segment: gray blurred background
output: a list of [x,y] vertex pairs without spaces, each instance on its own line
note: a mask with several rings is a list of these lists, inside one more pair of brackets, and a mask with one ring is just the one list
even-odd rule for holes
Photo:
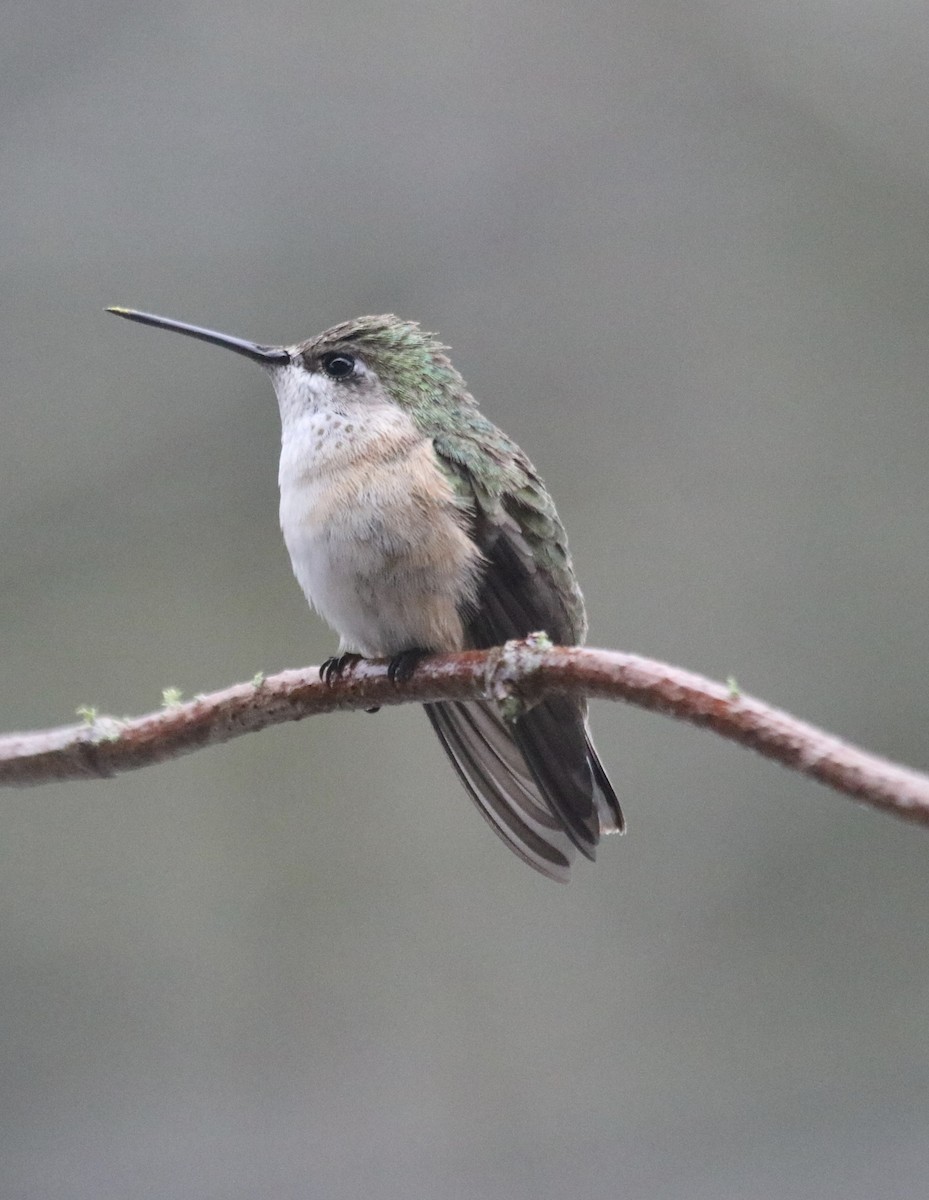
[[[0,438],[0,728],[68,723],[79,704],[122,715],[156,708],[165,685],[192,693],[327,656],[335,640],[305,607],[276,528],[277,409],[267,380],[236,357],[104,316],[104,304],[135,305],[264,340],[292,341],[362,312],[394,310],[442,333],[480,402],[533,456],[558,500],[590,606],[592,642],[665,658],[741,686],[894,758],[927,768],[929,339],[929,49],[924,12],[908,3],[597,2],[263,4],[39,0],[5,12],[0,54],[3,410]],[[518,863],[473,811],[416,708],[320,718],[111,781],[4,793],[0,810],[0,1195],[6,1200],[355,1197],[516,1198],[860,1198],[924,1196],[929,1178],[928,838],[706,734],[616,705],[596,705],[596,738],[628,810],[630,832],[560,889]]]

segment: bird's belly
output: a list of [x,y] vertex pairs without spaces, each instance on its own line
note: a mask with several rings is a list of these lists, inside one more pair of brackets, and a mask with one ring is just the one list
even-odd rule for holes
[[[340,509],[313,496],[314,488],[281,492],[281,525],[294,573],[308,601],[340,635],[343,648],[371,657],[391,656],[412,648],[451,650],[460,648],[463,639],[459,607],[469,586],[469,578],[462,568],[471,548],[450,516],[427,522],[414,506],[400,503],[370,508],[348,505]],[[449,547],[458,552],[449,558]]]
[[285,537],[294,573],[308,601],[338,633],[345,648],[373,657],[393,654],[410,645],[411,632],[404,617],[402,603],[395,603],[395,597],[384,595],[380,604],[372,603],[372,580],[378,576],[379,557],[376,553],[362,551],[349,540],[333,534],[331,530],[304,529]]

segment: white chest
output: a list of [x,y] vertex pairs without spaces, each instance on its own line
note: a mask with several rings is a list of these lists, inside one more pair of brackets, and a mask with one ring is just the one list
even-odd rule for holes
[[479,554],[462,529],[462,514],[447,482],[437,468],[430,442],[419,435],[405,414],[391,411],[372,429],[359,430],[349,421],[311,414],[285,428],[279,472],[281,526],[295,575],[311,605],[341,634],[343,647],[371,656],[394,654],[413,647],[452,649],[461,645],[460,603],[474,590]]
[[[342,594],[353,586],[355,576],[363,570],[367,559],[379,553],[375,528],[379,514],[390,504],[389,479],[381,463],[384,448],[373,430],[361,429],[346,417],[324,411],[310,412],[284,426],[279,473],[280,499],[280,523],[295,574],[309,602],[338,627],[333,617],[345,609],[347,598]],[[401,429],[388,439],[395,446]],[[412,430],[401,431],[412,441]]]

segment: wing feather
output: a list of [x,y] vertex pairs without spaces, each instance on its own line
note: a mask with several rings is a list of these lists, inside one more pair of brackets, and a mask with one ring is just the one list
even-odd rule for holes
[[[470,795],[497,833],[522,859],[552,879],[566,880],[575,847],[592,860],[601,833],[623,829],[623,818],[618,801],[591,742],[586,721],[586,705],[568,696],[551,696],[507,726],[488,703],[445,702],[425,706],[431,723]],[[555,642],[571,643],[582,640],[585,628],[582,600],[574,582],[562,529],[546,492],[525,459],[518,460],[526,480],[520,496],[510,492],[495,503],[475,482],[460,448],[436,443],[437,456],[470,512],[473,535],[486,560],[476,602],[462,614],[469,646],[485,648],[544,629]],[[566,565],[559,578],[544,556],[545,542],[555,538]]]

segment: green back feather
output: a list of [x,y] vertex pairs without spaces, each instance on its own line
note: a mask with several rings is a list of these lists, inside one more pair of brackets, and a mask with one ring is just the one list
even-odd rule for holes
[[478,511],[493,524],[515,519],[538,567],[547,574],[564,605],[568,630],[575,641],[582,641],[586,631],[586,615],[569,553],[566,535],[552,500],[531,462],[515,443],[480,412],[463,379],[446,354],[448,347],[416,324],[389,314],[359,318],[334,327],[302,347],[313,354],[352,349],[358,352],[378,376],[394,402],[407,411],[418,428],[433,441],[439,465],[451,483],[464,508]]

